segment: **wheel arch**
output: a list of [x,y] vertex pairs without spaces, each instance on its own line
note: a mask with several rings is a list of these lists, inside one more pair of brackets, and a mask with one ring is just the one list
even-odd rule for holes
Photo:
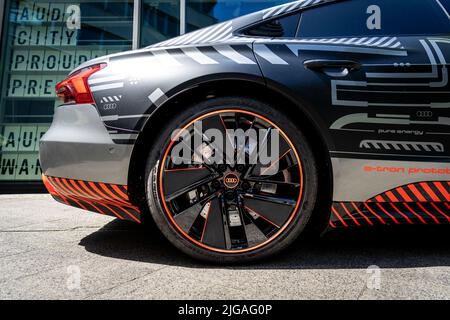
[[[333,177],[331,159],[329,154],[330,142],[313,113],[302,104],[297,102],[289,93],[276,85],[270,85],[249,79],[235,78],[237,79],[227,79],[213,80],[190,86],[171,97],[156,109],[148,119],[137,139],[131,156],[128,177],[128,186],[131,200],[139,206],[143,212],[148,211],[145,193],[145,167],[149,150],[154,138],[168,119],[182,107],[188,105],[208,99],[229,96],[234,96],[255,99],[270,104],[279,106],[288,116],[297,118],[296,124],[302,127],[302,131],[306,136],[312,147],[319,173],[319,187],[317,205],[310,224],[305,231],[320,232],[325,228],[330,216],[330,210],[333,188]],[[142,216],[149,216],[147,213]]]

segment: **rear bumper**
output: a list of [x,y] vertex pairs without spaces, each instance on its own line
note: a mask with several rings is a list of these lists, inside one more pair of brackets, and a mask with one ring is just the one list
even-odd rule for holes
[[137,222],[141,222],[141,214],[139,208],[131,203],[128,196],[127,186],[101,183],[94,182],[54,177],[43,175],[42,179],[47,189],[54,199],[64,204],[86,210],[116,217],[120,219]]
[[68,178],[78,180],[94,181],[122,185],[127,185],[129,164],[133,146],[115,144],[112,140],[101,119],[95,107],[89,104],[60,106],[56,110],[53,122],[46,134],[42,137],[40,145],[40,162],[44,175]]
[[47,189],[56,200],[65,204],[86,210],[117,217],[121,219],[140,222],[140,210],[129,199],[127,184],[129,164],[133,145],[120,145],[114,143],[100,118],[94,105],[86,104],[84,105],[68,105],[57,108],[52,125],[41,140],[40,149],[40,162],[43,173],[43,181]]

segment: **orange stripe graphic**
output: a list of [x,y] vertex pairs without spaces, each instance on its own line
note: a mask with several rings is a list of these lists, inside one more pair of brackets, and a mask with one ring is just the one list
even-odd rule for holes
[[427,202],[427,201],[419,191],[414,185],[410,184],[409,186],[408,184],[408,187],[418,199],[421,202]]
[[81,181],[78,181],[82,188],[83,187],[86,191],[86,192],[90,195],[92,199],[101,200],[101,197],[99,195],[94,193],[84,182],[84,181],[79,180]]
[[393,216],[386,210],[384,210],[386,209],[382,207],[381,204],[377,203],[379,204],[377,204],[380,209],[394,221],[394,223],[399,224],[400,224],[397,219]]
[[[139,214],[139,209],[131,204],[131,203],[120,198],[122,197],[115,194],[110,190],[106,184],[98,183],[105,192],[102,192],[91,182],[84,183],[83,181],[70,179],[47,176],[43,175],[42,179],[48,191],[54,196],[56,200],[60,200],[68,205],[77,207],[89,211],[94,211],[103,214],[111,214],[121,219],[125,219],[121,214],[126,214],[132,221],[141,222],[135,214]],[[114,186],[121,194],[126,196],[117,185],[108,185],[110,186]],[[88,184],[94,189],[90,189],[87,184]],[[97,195],[94,191],[98,192]],[[125,186],[121,186],[125,189]]]
[[[404,214],[392,203],[391,204],[392,208],[403,217],[406,219],[409,224],[413,224],[413,223],[409,218],[409,217]],[[418,217],[421,221],[425,222],[419,215]]]
[[334,207],[332,207],[332,210],[333,212],[345,227],[349,227],[348,226],[344,220],[342,218]]
[[391,201],[394,202],[399,202],[399,201],[391,191],[388,191],[386,194]]
[[428,185],[427,183],[420,183],[420,185],[428,194],[432,199],[432,200],[436,202],[440,202],[441,200]]
[[99,183],[100,186],[113,200],[121,202],[124,202],[124,200],[120,198],[109,190],[106,186],[105,184],[101,183]]
[[[363,214],[361,210],[358,208],[354,202],[351,202],[352,206],[356,209],[358,213],[364,217],[371,226],[373,226],[373,224],[367,216]],[[377,219],[378,218],[384,225],[385,223],[380,217],[376,215]]]
[[[113,184],[109,186],[111,186],[120,196],[122,196],[123,199],[127,201],[129,200],[128,195],[122,192],[118,186]],[[125,189],[126,191],[126,188]]]
[[440,224],[439,220],[427,210],[421,205],[423,204],[417,203],[418,206],[428,215],[434,220],[436,224]]
[[442,194],[448,202],[449,200],[450,202],[450,195],[444,187],[441,182],[434,182],[434,184]]
[[357,226],[360,226],[360,224],[357,220],[357,219],[353,217],[344,204],[344,203],[341,202],[341,204],[340,202],[341,206],[349,217],[352,219]]
[[444,216],[448,221],[449,223],[450,221],[450,217],[448,216],[442,211],[438,208],[436,204],[431,202],[430,204],[434,207],[434,209]]
[[413,202],[413,201],[410,197],[402,187],[400,187],[396,189],[397,191],[403,198],[406,202]]

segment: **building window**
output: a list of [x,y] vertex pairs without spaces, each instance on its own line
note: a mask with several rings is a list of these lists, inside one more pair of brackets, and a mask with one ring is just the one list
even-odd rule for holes
[[141,9],[141,18],[140,45],[143,47],[180,35],[180,0],[142,0]]
[[7,2],[2,34],[4,37],[1,55],[0,94],[0,181],[32,182],[40,180],[40,170],[38,160],[39,139],[46,131],[50,125],[57,102],[55,98],[54,87],[57,83],[66,77],[70,70],[90,59],[107,54],[130,49],[132,44],[133,0],[69,0],[43,1],[16,0]]
[[289,2],[292,0],[186,0],[186,31],[189,32],[227,20],[240,16],[267,8]]

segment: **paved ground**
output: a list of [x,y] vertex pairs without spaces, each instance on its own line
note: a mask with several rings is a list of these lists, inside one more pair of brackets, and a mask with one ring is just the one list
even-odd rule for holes
[[[181,254],[155,232],[151,233],[140,225],[129,223],[67,207],[52,201],[48,195],[2,195],[0,201],[0,299],[102,299],[106,298],[191,299],[223,298],[234,299],[397,299],[450,299],[450,227],[440,227],[376,230],[362,230],[344,233],[335,231],[319,241],[307,244],[297,243],[284,254],[264,263],[237,267],[220,267],[201,264]],[[373,264],[381,269],[368,269]]]

